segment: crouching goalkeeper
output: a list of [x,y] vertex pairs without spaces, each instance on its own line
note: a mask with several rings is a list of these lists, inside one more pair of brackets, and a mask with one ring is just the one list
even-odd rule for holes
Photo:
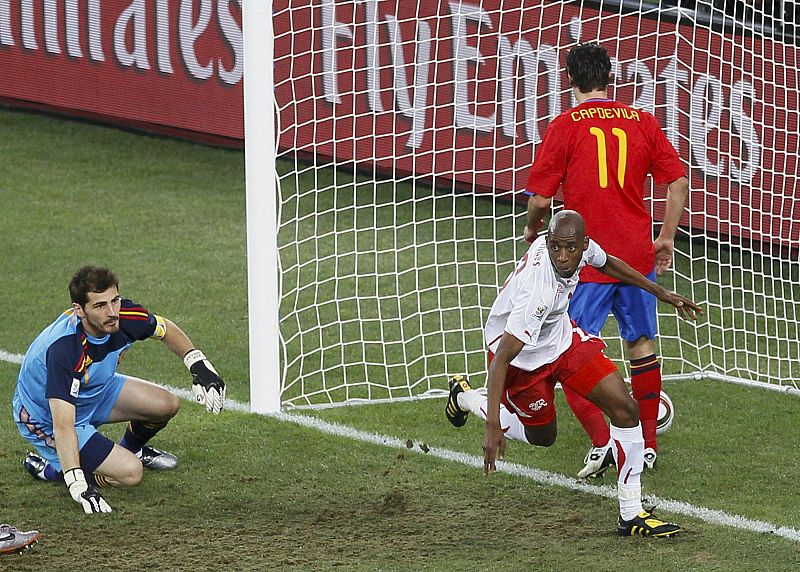
[[[127,350],[135,341],[157,338],[182,359],[192,375],[194,396],[209,412],[217,414],[224,408],[225,384],[212,365],[177,325],[120,296],[118,278],[107,267],[83,266],[75,273],[69,285],[72,307],[63,313],[34,340],[24,357],[13,398],[13,415],[20,433],[37,450],[28,454],[24,461],[25,469],[37,479],[64,482],[72,498],[87,514],[112,511],[98,489],[109,487],[130,487],[141,483],[144,468],[161,471],[175,468],[179,462],[174,455],[146,445],[177,414],[180,404],[178,397],[151,382],[117,373],[117,368]],[[128,422],[127,430],[119,443],[113,442],[96,430],[102,424]]]

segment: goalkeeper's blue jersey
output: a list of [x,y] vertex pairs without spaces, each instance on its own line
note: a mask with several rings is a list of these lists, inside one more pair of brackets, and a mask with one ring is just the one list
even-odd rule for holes
[[157,324],[156,317],[146,309],[129,300],[122,299],[119,317],[119,330],[100,339],[87,334],[81,321],[71,308],[63,313],[34,340],[25,355],[18,378],[14,398],[14,418],[19,422],[20,406],[24,407],[33,422],[50,425],[52,420],[48,399],[57,398],[76,405],[76,426],[86,424],[105,385],[111,381],[124,354],[134,341],[146,339],[155,333]]

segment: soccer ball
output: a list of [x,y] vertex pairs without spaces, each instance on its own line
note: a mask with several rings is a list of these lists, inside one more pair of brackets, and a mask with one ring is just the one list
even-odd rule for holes
[[673,422],[675,413],[673,403],[667,394],[663,391],[661,391],[657,418],[656,435],[658,436],[662,435],[669,430]]

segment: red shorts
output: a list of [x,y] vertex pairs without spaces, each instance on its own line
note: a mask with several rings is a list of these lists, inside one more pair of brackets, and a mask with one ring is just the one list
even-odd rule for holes
[[[557,382],[572,389],[584,397],[605,377],[618,370],[616,366],[603,352],[606,346],[600,338],[586,334],[574,325],[571,346],[553,362],[545,365],[533,371],[528,371],[509,365],[506,377],[502,402],[509,410],[518,416],[523,425],[530,426],[548,425],[555,418],[554,387]],[[489,351],[489,364],[495,355]]]

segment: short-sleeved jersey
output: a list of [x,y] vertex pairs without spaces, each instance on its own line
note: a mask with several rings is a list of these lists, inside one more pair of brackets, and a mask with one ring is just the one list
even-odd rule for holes
[[95,338],[86,333],[81,321],[71,308],[64,312],[34,340],[25,355],[18,378],[15,394],[32,419],[39,423],[51,423],[52,419],[48,399],[57,398],[76,405],[76,425],[86,424],[93,405],[93,400],[114,375],[126,351],[134,341],[143,340],[156,334],[158,323],[156,316],[132,301],[123,298],[121,302],[118,331],[100,338]]
[[563,279],[554,268],[547,251],[546,237],[542,236],[535,240],[506,281],[491,308],[484,331],[485,341],[489,349],[495,354],[503,333],[507,332],[526,344],[511,364],[526,371],[532,371],[557,359],[570,345],[572,337],[572,326],[567,312],[569,301],[579,281],[578,277],[582,268],[587,265],[601,267],[606,264],[607,256],[604,250],[591,239],[574,275]]
[[[652,114],[609,100],[591,99],[555,118],[548,127],[542,142],[536,150],[535,159],[528,178],[527,192],[553,198],[561,185],[565,208],[578,211],[585,219],[587,235],[601,244],[607,253],[619,257],[645,276],[653,270],[655,261],[652,221],[644,202],[644,183],[649,172],[657,184],[670,183],[686,175],[685,170],[676,151],[669,142]],[[582,282],[613,282],[617,281],[588,267],[581,277]]]

